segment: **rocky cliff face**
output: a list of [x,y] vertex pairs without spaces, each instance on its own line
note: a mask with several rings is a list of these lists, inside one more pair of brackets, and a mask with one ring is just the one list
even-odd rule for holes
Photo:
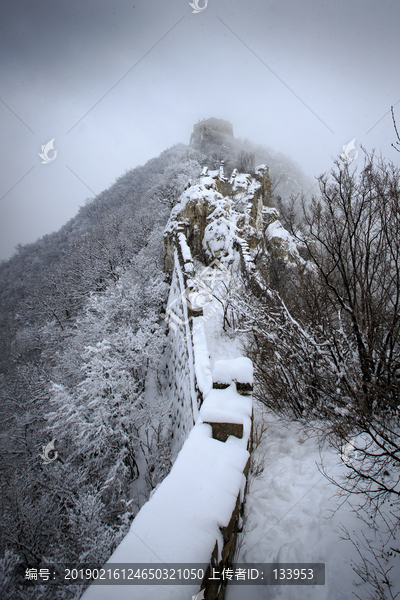
[[264,281],[270,283],[270,272],[295,266],[304,266],[305,262],[301,256],[299,247],[295,240],[283,227],[280,221],[279,211],[273,206],[273,201],[268,166],[260,165],[255,171],[255,175],[240,173],[235,168],[229,179],[225,176],[223,162],[219,170],[211,171],[204,167],[201,177],[195,182],[190,181],[179,202],[173,209],[165,231],[165,270],[172,274],[174,262],[174,249],[177,245],[177,236],[183,234],[194,258],[205,264],[210,264],[215,258],[228,265],[233,262],[235,251],[241,253],[243,265],[248,269],[255,269],[255,260]]
[[182,195],[179,203],[173,209],[165,231],[165,270],[172,273],[174,240],[178,231],[184,232],[193,255],[207,264],[214,258],[229,260],[234,239],[242,235],[253,249],[260,241],[262,236],[264,208],[271,206],[272,198],[268,168],[264,165],[259,167],[255,176],[238,173],[236,169],[229,179],[225,176],[223,163],[218,171],[210,171],[205,167],[198,182],[189,182],[187,188]]

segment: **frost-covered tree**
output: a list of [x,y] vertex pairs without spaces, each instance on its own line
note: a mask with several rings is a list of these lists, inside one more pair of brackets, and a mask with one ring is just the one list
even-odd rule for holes
[[396,119],[395,121],[394,109],[392,105],[391,110],[392,117],[393,123],[393,124],[397,140],[396,140],[394,144],[393,143],[391,144],[394,149],[398,152],[400,152],[400,136],[399,132],[397,128]]
[[241,150],[238,155],[237,162],[237,167],[239,172],[253,174],[256,166],[256,157],[254,152],[244,151],[246,150]]
[[[20,360],[21,379],[25,380],[26,393],[30,390],[30,402],[20,395],[19,387],[7,382],[10,399],[18,410],[19,429],[12,429],[12,447],[25,448],[29,462],[14,469],[3,497],[3,524],[4,542],[26,561],[58,560],[62,562],[91,561],[97,563],[106,560],[129,526],[129,522],[153,489],[170,470],[167,423],[168,405],[164,400],[160,384],[165,340],[165,324],[158,316],[168,290],[162,270],[162,229],[156,228],[147,235],[146,245],[132,261],[128,268],[117,267],[117,279],[101,292],[92,293],[72,327],[65,331],[60,349],[59,324],[54,320],[43,327],[20,329],[19,346],[28,359],[33,336],[39,349],[47,340],[49,346],[36,354],[36,370],[42,373],[41,362],[47,363],[40,381],[31,367]],[[42,445],[56,437],[57,459],[49,465],[43,465],[39,455]],[[33,375],[34,380],[28,391],[27,382]],[[48,391],[50,374],[54,384]]]
[[[115,285],[110,287],[103,295],[93,295],[87,305],[85,317],[80,319],[75,342],[71,347],[75,356],[79,355],[80,361],[81,381],[75,376],[76,385],[69,389],[64,385],[54,384],[50,400],[55,409],[48,416],[51,435],[60,440],[66,459],[92,482],[97,481],[103,488],[103,496],[115,506],[120,496],[126,494],[126,487],[139,476],[138,456],[142,451],[142,443],[157,414],[144,395],[148,376],[154,378],[160,368],[165,340],[164,325],[159,323],[158,311],[165,297],[167,288],[160,271],[149,269],[151,257],[141,254],[133,267],[123,274]],[[63,359],[67,362],[68,352]]]
[[[295,223],[289,214],[285,222],[292,225],[292,232],[307,249],[308,264],[291,272],[291,277],[283,283],[286,290],[266,288],[265,294],[238,301],[249,338],[249,355],[253,360],[257,385],[256,396],[275,411],[308,424],[310,420],[321,428],[344,458],[348,471],[344,480],[335,482],[346,496],[359,496],[369,523],[375,524],[381,519],[387,529],[384,551],[389,552],[389,542],[397,532],[400,507],[400,247],[400,170],[391,163],[367,154],[360,174],[338,160],[330,174],[319,177],[320,193],[304,210],[302,223]],[[381,507],[390,505],[389,520],[382,517]],[[352,460],[345,459],[351,449]]]

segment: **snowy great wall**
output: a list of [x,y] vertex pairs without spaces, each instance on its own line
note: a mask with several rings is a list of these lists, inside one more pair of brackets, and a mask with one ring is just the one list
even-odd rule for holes
[[[173,401],[171,418],[174,449],[174,462],[171,472],[156,489],[134,519],[129,532],[114,552],[104,567],[125,563],[147,563],[162,568],[173,563],[204,565],[208,570],[201,586],[206,600],[224,600],[225,585],[206,581],[212,568],[220,570],[234,561],[237,534],[241,527],[252,440],[252,406],[253,366],[234,343],[227,349],[222,341],[222,303],[214,298],[213,282],[229,295],[231,278],[234,270],[249,281],[256,294],[264,291],[268,264],[263,265],[264,280],[260,277],[253,258],[255,248],[264,244],[263,253],[270,260],[288,260],[294,264],[302,260],[292,240],[280,223],[278,211],[272,205],[271,185],[267,165],[258,166],[253,176],[233,171],[229,179],[225,176],[223,162],[219,170],[209,171],[205,167],[198,182],[189,182],[178,203],[172,210],[165,232],[165,270],[170,276],[170,294],[164,316],[169,325],[168,344],[168,383]],[[91,585],[82,596],[83,600],[146,599],[188,599],[200,591],[198,586],[136,585],[132,586]]]

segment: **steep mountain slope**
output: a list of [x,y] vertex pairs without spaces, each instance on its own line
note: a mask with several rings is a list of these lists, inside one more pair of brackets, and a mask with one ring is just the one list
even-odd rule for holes
[[[200,173],[208,163],[211,169],[220,151],[232,163],[243,149],[237,142],[233,150],[214,144],[211,157],[201,149],[179,145],[121,177],[111,188],[80,209],[79,214],[59,231],[20,249],[14,257],[0,265],[1,285],[2,349],[2,387],[3,505],[2,548],[13,549],[4,564],[9,566],[18,556],[28,562],[46,558],[63,562],[81,560],[104,561],[126,532],[131,519],[171,467],[172,450],[168,379],[166,372],[166,322],[158,315],[165,306],[169,280],[163,272],[164,255],[162,234],[172,207],[182,200],[183,189],[204,185],[214,197],[203,220],[208,242],[204,248],[194,234],[189,243],[199,246],[200,257],[208,263],[214,255],[222,256],[229,245],[232,257],[234,236],[226,233],[239,227],[255,247],[263,236],[257,230],[263,209],[245,210],[246,202],[253,192],[268,194],[270,204],[274,202],[265,166],[255,175],[232,173],[231,183],[221,170]],[[48,465],[43,463],[41,451],[55,436],[58,450]],[[49,590],[26,591],[25,598],[47,598]],[[234,190],[234,201],[221,202],[229,187]],[[244,241],[241,253],[246,253]]]

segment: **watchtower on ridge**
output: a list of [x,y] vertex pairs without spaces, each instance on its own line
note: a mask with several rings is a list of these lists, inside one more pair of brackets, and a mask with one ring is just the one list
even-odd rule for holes
[[190,143],[193,145],[200,144],[205,140],[209,139],[211,141],[219,141],[219,142],[231,140],[233,139],[233,125],[228,121],[222,119],[212,118],[214,117],[202,120],[195,124],[193,128],[193,132],[190,139]]

